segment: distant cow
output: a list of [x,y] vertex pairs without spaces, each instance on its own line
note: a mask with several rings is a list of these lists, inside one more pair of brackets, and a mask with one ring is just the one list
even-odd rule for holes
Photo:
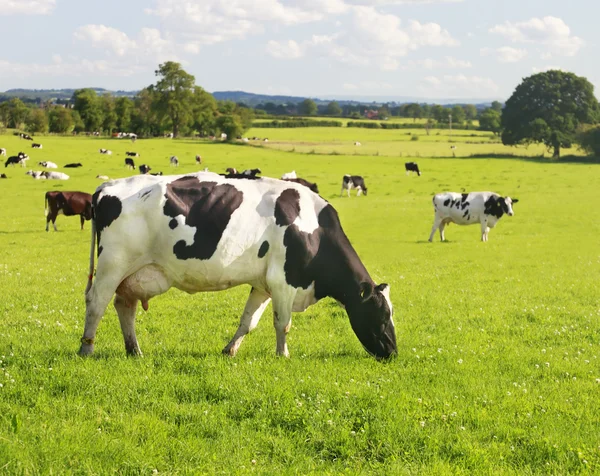
[[367,188],[365,185],[364,180],[362,176],[344,175],[343,180],[341,192],[340,196],[342,196],[344,190],[347,190],[348,197],[350,197],[350,190],[357,189],[357,196],[360,196],[362,192],[366,197],[367,193]]
[[58,215],[63,214],[69,216],[79,215],[81,223],[81,230],[83,230],[84,224],[84,220],[90,220],[92,217],[92,195],[82,192],[70,192],[50,191],[45,194],[46,231],[49,231],[49,225],[51,221],[56,232],[57,230],[55,222]]
[[112,151],[109,151],[111,150],[100,148],[102,149],[99,149],[100,154],[108,155],[112,155]]
[[7,156],[7,152],[5,148],[0,148],[0,155],[3,156]]
[[131,158],[125,158],[125,166],[131,169],[135,170],[136,168],[134,160]]
[[319,192],[318,188],[316,183],[312,183],[304,179],[300,178],[288,178],[286,179],[282,179],[285,181],[297,183],[303,185],[313,191],[313,192],[318,194]]
[[357,146],[361,146],[361,143],[357,141],[358,142],[354,142],[354,145]]
[[406,165],[405,166],[406,174],[409,175],[410,171],[415,172],[419,175],[417,176],[421,176],[421,174],[417,163],[413,162],[408,162],[404,164]]
[[129,157],[138,157],[140,156],[139,153],[131,151],[127,151],[126,153],[125,151],[125,155]]
[[40,171],[36,171],[30,170],[26,172],[26,175],[30,175],[33,178],[37,180],[44,179],[44,181],[47,177],[43,174],[46,172]]
[[235,168],[230,167],[226,169],[226,173],[229,174],[237,174],[237,169]]
[[151,169],[151,167],[147,165],[143,164],[139,166],[139,170],[140,174],[148,174],[148,173]]
[[163,174],[163,172],[162,171],[158,171],[160,172],[152,173],[149,175],[156,176],[162,176]]
[[293,171],[288,173],[284,173],[281,178],[282,180],[291,179],[296,179],[297,177],[295,170]]
[[37,143],[33,143],[31,144],[32,148],[42,149],[43,148],[42,144]]
[[33,138],[27,134],[23,133],[20,133],[19,136],[21,138],[27,140],[33,141]]
[[510,216],[514,215],[512,205],[519,201],[508,197],[504,197],[492,192],[480,192],[462,193],[446,192],[437,194],[432,198],[435,212],[434,222],[429,239],[430,243],[436,231],[439,227],[440,239],[444,242],[444,229],[447,224],[454,223],[461,225],[467,225],[479,223],[481,227],[481,241],[488,241],[488,233],[505,213]]
[[178,167],[179,165],[179,161],[177,157],[175,156],[171,156],[169,160],[170,162],[170,166],[173,166]]
[[6,174],[5,173],[1,173],[0,175],[0,179],[6,179],[8,178]]
[[261,170],[257,168],[253,169],[248,169],[244,170],[241,174],[243,175],[255,177],[256,176],[259,174],[261,174]]
[[44,161],[42,162],[38,162],[38,165],[42,166],[42,167],[55,169],[58,168],[57,164],[56,164],[53,162],[48,161]]
[[109,180],[109,177],[105,175],[98,175],[97,174],[96,179],[106,180]]
[[82,164],[80,163],[69,163],[64,166],[64,168],[75,168],[82,167]]
[[46,179],[57,180],[67,180],[70,178],[67,174],[60,172],[46,171],[42,171],[41,175],[45,176]]
[[202,157],[200,155],[196,155],[195,158],[196,163],[199,165],[202,163]]
[[8,157],[6,162],[5,163],[5,169],[8,165],[12,165],[14,168],[14,165],[19,164],[23,167],[27,166],[26,165],[26,161],[29,160],[29,156],[23,152],[19,152],[17,156],[14,156]]

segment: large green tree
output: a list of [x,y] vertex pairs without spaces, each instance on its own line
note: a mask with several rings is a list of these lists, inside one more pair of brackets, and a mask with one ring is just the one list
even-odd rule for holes
[[85,88],[87,89],[80,89],[75,91],[73,96],[74,108],[79,114],[84,124],[85,130],[90,131],[97,131],[102,128],[103,120],[103,115],[100,101],[96,93],[93,89]]
[[501,130],[501,113],[491,107],[484,110],[481,114],[479,120],[479,130],[486,131],[490,131],[497,135]]
[[327,105],[325,113],[329,116],[341,116],[342,112],[342,109],[337,101],[332,101]]
[[463,107],[464,111],[466,115],[466,120],[471,121],[477,118],[478,112],[476,106],[472,104],[468,104],[464,106]]
[[26,131],[33,133],[44,133],[48,132],[49,123],[48,121],[48,117],[45,110],[40,108],[37,108],[30,111],[26,121]]
[[466,112],[461,106],[457,105],[452,108],[451,112],[452,116],[452,120],[453,124],[459,125],[463,124],[466,118]]
[[116,111],[115,102],[113,98],[110,94],[104,94],[101,98],[100,102],[103,116],[103,121],[102,126],[103,130],[110,134],[116,129],[118,120],[118,116]]
[[115,112],[117,116],[117,120],[116,127],[118,131],[124,132],[128,132],[130,128],[131,124],[131,118],[134,106],[134,103],[132,99],[128,97],[118,97],[115,101]]
[[412,103],[405,106],[404,112],[406,116],[406,117],[413,118],[413,121],[416,122],[416,119],[423,117],[423,109],[421,105],[417,103]]
[[155,106],[160,115],[168,116],[170,120],[174,138],[177,137],[181,128],[188,125],[192,119],[194,86],[195,79],[194,76],[184,71],[180,63],[169,61],[160,65],[155,74],[159,78],[155,86],[156,98],[157,101]]
[[21,128],[22,125],[26,120],[31,110],[18,98],[14,98],[9,101],[8,105],[8,127],[15,128]]
[[305,116],[309,116],[316,115],[318,108],[316,102],[311,99],[306,99],[298,104],[298,110],[299,114]]
[[73,126],[74,122],[71,110],[61,106],[56,106],[49,109],[49,131],[53,133],[57,133],[62,134],[69,132]]
[[512,145],[532,143],[542,143],[553,150],[553,158],[560,158],[560,148],[570,148],[575,141],[577,131],[581,124],[592,124],[597,122],[599,108],[598,101],[594,95],[593,86],[587,79],[568,72],[553,70],[526,77],[505,104],[502,114],[502,140],[505,145]]
[[204,136],[215,130],[215,122],[217,115],[217,103],[213,96],[202,88],[198,86],[195,86],[193,94],[192,123],[192,127],[202,136]]

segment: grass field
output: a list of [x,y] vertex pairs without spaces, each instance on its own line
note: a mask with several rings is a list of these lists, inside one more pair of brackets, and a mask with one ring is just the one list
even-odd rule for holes
[[[41,160],[84,163],[81,169],[64,169],[72,178],[68,182],[34,181],[20,167],[3,169],[10,178],[0,182],[0,474],[247,474],[559,474],[600,472],[600,252],[597,213],[600,166],[515,159],[419,158],[422,177],[406,176],[399,155],[308,155],[258,147],[163,139],[124,141],[103,139],[42,137],[43,150],[28,150],[31,166]],[[302,177],[318,183],[322,195],[338,210],[344,229],[376,282],[390,282],[400,355],[387,364],[368,357],[352,332],[344,310],[332,300],[323,300],[295,317],[288,339],[291,359],[275,358],[275,335],[269,310],[233,360],[219,354],[236,329],[249,287],[192,295],[173,290],[151,301],[149,312],[139,311],[137,328],[144,359],[126,358],[116,312],[110,306],[99,328],[94,357],[82,359],[76,355],[84,323],[84,291],[88,270],[90,222],[81,233],[78,218],[58,217],[59,232],[45,232],[43,205],[46,190],[95,190],[97,173],[115,178],[133,175],[122,166],[126,149],[140,152],[138,162],[169,173],[168,156],[180,157],[179,174],[198,170],[193,157],[201,153],[205,166],[220,172],[226,167],[260,167],[264,175],[277,177],[293,169]],[[433,218],[431,197],[434,192],[490,189],[519,199],[514,217],[503,217],[485,244],[479,241],[479,228],[451,226],[446,230],[447,243],[427,242]],[[328,142],[326,135],[340,130],[268,130],[247,133],[295,142]],[[338,197],[344,173],[362,174],[370,191],[367,197]],[[12,155],[29,143],[4,135],[0,144]],[[353,134],[389,133],[387,142],[394,143],[396,131],[351,130]],[[113,150],[112,157],[98,154],[100,146]],[[485,146],[491,154],[497,144]]]

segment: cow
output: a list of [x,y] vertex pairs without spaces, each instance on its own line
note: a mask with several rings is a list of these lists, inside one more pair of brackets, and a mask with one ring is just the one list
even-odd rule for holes
[[30,175],[33,178],[37,180],[44,179],[48,178],[45,176],[43,171],[36,171],[30,170],[26,172],[26,175]]
[[1,173],[0,175],[0,179],[6,179],[8,178],[6,174],[5,173]]
[[232,167],[230,167],[226,169],[226,173],[229,174],[237,174],[237,169]]
[[357,141],[353,143],[355,144],[353,145],[357,146],[361,146],[361,143]]
[[164,174],[162,173],[164,172],[160,171],[155,173],[150,173],[150,175],[155,176],[161,176]]
[[97,174],[96,179],[105,180],[109,180],[109,177],[105,175],[98,175]]
[[22,139],[33,141],[33,138],[27,134],[23,133],[19,133],[19,137]]
[[293,182],[300,184],[308,188],[313,191],[313,192],[318,194],[319,192],[318,187],[316,183],[312,183],[304,179],[300,178],[289,178],[287,179],[283,179],[284,181]]
[[462,193],[447,192],[436,194],[433,198],[433,204],[435,213],[434,222],[429,240],[431,242],[437,229],[439,228],[440,240],[445,241],[444,229],[447,224],[454,223],[460,225],[481,224],[481,240],[487,243],[489,230],[494,227],[505,213],[510,216],[515,215],[512,206],[520,200],[502,196],[493,192],[480,192]]
[[108,155],[112,155],[112,151],[109,151],[111,150],[100,148],[102,149],[99,149],[100,154]]
[[6,148],[0,148],[0,156],[7,156],[7,153]]
[[41,175],[45,176],[46,179],[57,180],[67,180],[70,178],[67,174],[60,172],[47,171],[43,171],[42,173],[41,171]]
[[196,155],[195,158],[195,160],[198,165],[202,164],[202,157],[200,155]]
[[139,166],[139,170],[140,174],[148,174],[148,173],[151,169],[151,167],[147,165],[143,164]]
[[17,156],[12,156],[8,157],[6,162],[5,163],[5,169],[9,165],[16,166],[14,165],[19,164],[23,167],[27,166],[26,165],[26,161],[29,160],[29,156],[23,152],[19,152]]
[[260,169],[256,168],[254,169],[247,169],[242,172],[241,175],[256,177],[257,175],[262,173]]
[[62,214],[69,216],[80,215],[81,230],[83,230],[85,220],[90,220],[92,217],[92,195],[84,192],[72,192],[50,191],[45,193],[45,204],[46,230],[48,233],[51,221],[55,231],[58,231],[55,222],[58,215]]
[[269,142],[269,139],[268,138],[264,138],[263,141],[263,142],[267,143],[265,142]]
[[406,174],[409,175],[410,172],[416,172],[418,176],[421,176],[421,172],[420,171],[417,163],[413,162],[406,162],[405,165]]
[[125,166],[131,169],[135,170],[136,168],[135,163],[133,159],[128,157],[129,158],[125,158]]
[[284,173],[281,177],[281,180],[291,179],[295,179],[298,177],[294,169],[293,171],[288,173]]
[[139,153],[130,151],[126,151],[128,152],[125,152],[125,155],[129,157],[138,157],[140,156]]
[[[222,290],[244,284],[252,286],[238,329],[223,350],[224,355],[234,356],[246,334],[255,328],[269,301],[273,300],[276,354],[289,357],[286,335],[291,326],[292,312],[300,312],[324,297],[333,297],[345,307],[352,329],[367,352],[379,359],[385,359],[398,352],[388,284],[375,284],[342,229],[337,212],[327,201],[298,184],[267,178],[249,180],[231,179],[212,173],[197,172],[192,174],[160,177],[138,176],[116,180],[100,185],[94,193],[89,277],[85,292],[86,306],[85,324],[79,355],[88,355],[93,353],[97,327],[113,295],[127,354],[142,355],[135,333],[135,318],[138,300],[147,311],[150,299],[174,287],[189,293]],[[94,280],[94,264],[96,241],[98,260]]]
[[75,168],[82,167],[82,164],[80,163],[69,163],[64,166],[64,168]]
[[36,143],[32,143],[31,146],[33,148],[41,149],[43,148],[42,144]]
[[169,160],[170,162],[170,166],[173,166],[178,167],[179,165],[179,161],[177,157],[175,156],[171,156]]
[[38,166],[39,165],[45,168],[51,168],[55,169],[58,168],[57,164],[54,163],[49,161],[44,161],[42,162],[38,162]]
[[341,197],[345,189],[349,198],[350,196],[350,189],[357,189],[357,196],[364,192],[365,197],[367,194],[367,188],[365,185],[364,180],[362,176],[344,175],[340,197]]

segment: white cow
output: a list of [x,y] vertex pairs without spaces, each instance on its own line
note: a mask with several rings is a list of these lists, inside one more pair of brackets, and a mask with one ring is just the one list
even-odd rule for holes
[[6,156],[7,154],[6,148],[0,148],[0,156]]
[[111,150],[101,148],[100,150],[99,148],[99,152],[102,154],[107,155],[112,155],[112,151],[109,151]]
[[57,180],[68,180],[70,177],[66,174],[61,172],[45,171],[41,173],[48,179]]
[[291,179],[295,179],[298,177],[294,169],[293,171],[288,173],[284,173],[281,178],[281,180]]
[[354,142],[354,145],[357,146],[361,146],[361,143],[357,141],[358,142]]
[[39,162],[38,165],[39,165],[46,168],[54,169],[58,168],[57,164],[54,163],[49,161],[42,161],[44,162]]
[[432,198],[435,211],[434,223],[429,239],[430,243],[436,231],[439,227],[440,239],[444,240],[444,229],[446,224],[453,223],[460,225],[467,225],[479,223],[481,227],[481,241],[488,241],[489,230],[495,226],[499,220],[505,213],[510,216],[514,215],[512,205],[519,201],[508,197],[504,197],[492,192],[480,192],[462,193],[446,192],[437,194]]
[[[197,172],[193,174],[172,176],[155,176],[141,175],[100,184],[93,197],[94,218],[92,222],[89,281],[86,290],[86,321],[80,349],[80,355],[92,354],[99,322],[113,296],[128,354],[141,354],[135,332],[135,318],[138,301],[147,311],[150,299],[174,287],[189,293],[222,290],[248,283],[252,288],[237,331],[223,352],[228,355],[235,355],[245,335],[255,328],[264,310],[272,298],[278,355],[288,356],[286,335],[290,328],[292,312],[301,312],[321,298],[330,296],[343,303],[355,333],[367,351],[378,358],[387,358],[397,351],[388,284],[374,283],[343,231],[337,213],[328,202],[301,185],[268,178],[230,179],[214,173]],[[94,280],[94,263],[98,236],[98,262]]]
[[33,176],[31,177],[37,180],[44,179],[48,178],[44,175],[44,171],[36,171],[30,170],[26,172],[26,176],[27,175]]
[[173,166],[178,167],[179,165],[179,161],[177,157],[175,156],[171,156],[169,160],[170,160],[170,166]]

